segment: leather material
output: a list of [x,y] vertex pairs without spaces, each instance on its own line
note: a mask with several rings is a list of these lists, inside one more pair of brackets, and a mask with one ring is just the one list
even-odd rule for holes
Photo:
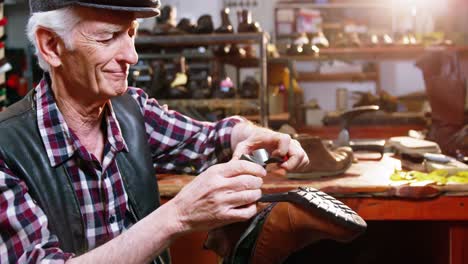
[[213,33],[214,29],[214,26],[212,18],[210,15],[202,15],[202,16],[198,18],[197,22],[196,31],[197,34],[209,34]]
[[187,33],[192,34],[196,32],[196,26],[192,23],[191,23],[190,19],[186,18],[182,18],[179,22],[176,27],[181,31]]
[[290,203],[280,203],[276,204],[269,214],[259,234],[252,256],[250,263],[255,264],[270,264],[281,263],[291,254],[304,248],[309,245],[324,239],[332,239],[341,242],[349,242],[359,235],[360,233],[342,226],[316,214],[312,214],[306,209],[296,204]]
[[353,152],[351,148],[347,147],[341,147],[331,150],[327,148],[319,137],[306,135],[300,135],[296,138],[299,142],[309,157],[309,163],[304,169],[293,171],[287,173],[287,178],[307,179],[325,176],[332,176],[344,173],[351,165],[353,161]]
[[241,11],[239,10],[237,15],[238,17],[239,24],[238,25],[238,32],[241,33],[254,33],[262,31],[262,30],[258,22],[253,22],[252,19],[252,14],[250,10],[245,9]]
[[364,220],[351,209],[331,196],[312,188],[301,188],[285,193],[273,194],[269,195],[273,203],[256,203],[260,213],[248,221],[236,223],[210,231],[205,242],[205,248],[211,249],[224,259],[223,264],[242,264],[246,263],[265,264],[281,263],[291,254],[303,248],[320,240],[327,239],[343,242],[348,242],[354,239],[365,231],[367,226]]
[[[70,252],[80,255],[89,250],[86,237],[85,226],[82,219],[78,200],[74,191],[71,180],[63,164],[56,167],[51,167],[38,130],[34,96],[33,90],[23,99],[0,114],[0,152],[10,169],[27,184],[31,196],[39,205],[48,217],[50,231],[58,237],[62,249],[66,252]],[[128,197],[129,206],[135,218],[133,222],[138,221],[159,207],[160,203],[158,188],[141,112],[135,101],[129,94],[112,99],[112,104],[129,151],[118,153],[116,159]],[[163,258],[165,263],[170,263],[169,253],[164,251]]]
[[454,135],[461,130],[466,124],[464,119],[466,91],[466,85],[468,74],[468,56],[455,52],[443,51],[445,52],[429,52],[418,61],[416,65],[422,70],[424,77],[426,89],[426,93],[431,107],[431,116],[432,122],[430,130],[428,134],[428,139],[437,142],[441,148],[443,153],[454,156],[456,155],[457,150],[461,150],[466,155],[468,155],[468,150],[465,144],[464,148]]
[[220,27],[215,30],[215,33],[233,33],[233,27],[229,17],[230,9],[228,8],[223,8],[225,9],[221,10],[221,19],[222,23]]

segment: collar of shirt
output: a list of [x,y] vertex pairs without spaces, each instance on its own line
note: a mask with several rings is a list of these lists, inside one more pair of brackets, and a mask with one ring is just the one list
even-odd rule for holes
[[[55,101],[53,92],[50,86],[51,81],[47,73],[35,89],[35,94],[37,121],[40,132],[51,166],[55,167],[60,165],[72,157],[77,150],[83,153],[88,153],[82,157],[87,160],[91,160],[89,152],[83,151],[84,147],[74,133],[67,125],[62,114]],[[128,152],[127,146],[121,132],[120,126],[113,110],[110,100],[106,107],[105,117],[107,132],[107,142],[111,147],[111,151],[117,152],[122,151]]]

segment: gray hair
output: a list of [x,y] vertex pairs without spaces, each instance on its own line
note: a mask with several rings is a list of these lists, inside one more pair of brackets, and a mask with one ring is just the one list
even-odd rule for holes
[[72,31],[77,24],[81,21],[81,17],[74,11],[74,7],[68,7],[51,11],[33,13],[29,19],[26,31],[29,41],[33,44],[40,68],[47,72],[50,71],[50,66],[43,58],[39,51],[35,35],[39,28],[46,28],[56,33],[63,41],[67,49],[73,49],[73,47],[71,39]]

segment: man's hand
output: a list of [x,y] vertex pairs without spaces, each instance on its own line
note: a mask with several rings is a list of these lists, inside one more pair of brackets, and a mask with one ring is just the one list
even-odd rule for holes
[[262,177],[266,176],[266,172],[264,168],[254,163],[240,160],[233,160],[227,163],[214,165],[198,176],[189,184],[182,189],[177,196],[170,201],[175,208],[177,217],[173,220],[179,222],[179,232],[185,232],[197,230],[207,230],[235,222],[242,221],[249,219],[257,213],[256,202],[262,194],[260,189],[263,183]]
[[283,162],[280,166],[288,171],[303,168],[309,163],[308,157],[298,141],[291,138],[289,135],[273,131],[272,130],[256,126],[249,122],[242,122],[234,126],[231,137],[231,144],[234,152],[233,155],[233,159],[239,159],[242,154],[248,154],[257,149],[263,148],[270,152],[274,156],[288,157],[287,161]]

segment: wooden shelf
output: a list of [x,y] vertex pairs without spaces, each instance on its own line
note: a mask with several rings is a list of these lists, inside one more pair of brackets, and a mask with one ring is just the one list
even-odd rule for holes
[[258,108],[259,104],[258,99],[161,99],[157,101],[162,105],[166,104],[169,106],[175,106],[184,107],[188,106],[195,107],[199,108],[199,107],[222,108]]
[[319,54],[309,55],[287,56],[282,56],[282,57],[298,61],[323,60],[337,59],[350,60],[362,59],[363,60],[385,60],[408,59],[415,59],[429,51],[438,51],[451,50],[460,52],[464,52],[468,51],[468,46],[431,46],[427,47],[418,45],[413,46],[396,45],[392,46],[371,47],[349,48],[321,48]]
[[247,44],[262,43],[266,33],[237,33],[235,34],[195,34],[175,35],[153,36],[141,36],[137,37],[135,41],[135,45],[140,46],[146,45],[152,46],[169,47],[173,47],[180,46],[178,47],[197,46],[209,45],[232,44]]
[[365,9],[370,8],[374,8],[393,9],[391,4],[380,3],[373,1],[374,2],[351,3],[324,3],[322,4],[318,3],[314,3],[310,1],[288,1],[286,2],[280,2],[275,6],[278,8],[300,8],[323,9],[334,9],[338,8],[342,9],[359,8],[363,8]]
[[218,56],[211,54],[201,55],[203,54],[198,54],[190,55],[192,54],[170,53],[165,54],[149,53],[139,53],[139,59],[144,60],[174,60],[183,56],[184,57],[189,60],[210,60],[217,59],[219,62],[241,68],[250,68],[259,67],[260,59],[256,57],[242,57]]
[[231,65],[240,68],[251,68],[258,67],[260,62],[259,58],[249,58],[231,57],[218,57],[218,59],[221,63]]
[[163,54],[155,53],[146,53],[142,52],[144,53],[139,53],[139,59],[144,60],[158,59],[159,60],[173,60],[179,58],[183,56],[187,59],[192,59],[209,60],[214,58],[215,57],[211,54],[205,54],[207,55],[199,54],[192,54],[172,53],[167,53]]
[[305,81],[303,82],[312,81],[332,82],[335,81],[351,81],[355,82],[372,81],[377,81],[379,77],[377,72],[361,73],[345,73],[329,74],[325,74],[305,72],[298,72],[297,81]]
[[[285,112],[286,113],[270,114],[268,118],[271,121],[282,121],[287,122],[289,119],[289,113]],[[260,120],[260,116],[258,115],[244,115],[245,118],[252,121],[258,121]]]
[[[415,124],[411,125],[407,124],[408,125],[371,125],[351,126],[349,130],[352,139],[369,139],[384,138],[388,138],[396,136],[408,136],[408,131],[412,129],[417,130],[422,130],[426,128],[426,126],[419,124]],[[298,125],[296,128],[299,133],[305,133],[315,135],[320,137],[323,139],[336,140],[342,127],[336,126],[312,126]]]

